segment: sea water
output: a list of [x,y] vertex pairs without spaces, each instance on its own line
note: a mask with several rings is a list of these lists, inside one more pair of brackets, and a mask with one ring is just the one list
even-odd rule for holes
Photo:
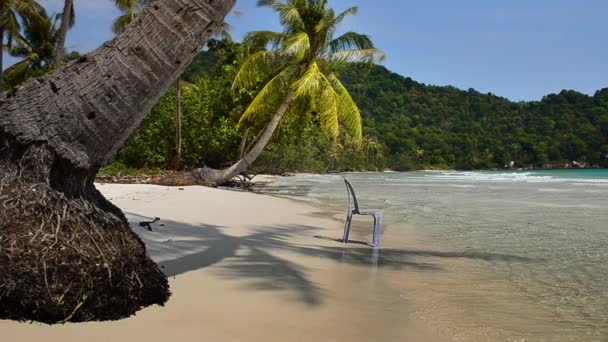
[[[295,177],[279,177],[273,182],[261,188],[261,192],[308,201],[337,212],[343,211],[346,204],[346,195],[342,176],[346,177],[353,183],[361,206],[383,210],[385,217],[383,244],[393,247],[409,247],[391,245],[391,240],[408,242],[405,225],[412,226],[437,250],[463,252],[473,271],[458,270],[462,272],[479,273],[476,279],[483,279],[483,292],[472,290],[472,284],[465,281],[444,290],[468,303],[485,296],[486,303],[468,311],[484,319],[484,323],[504,332],[503,337],[523,336],[521,340],[608,341],[608,169],[501,172],[480,172],[436,171],[401,173],[362,173],[335,175],[299,175]],[[507,314],[492,304],[492,298],[501,290],[500,296],[523,298],[526,304]],[[546,315],[541,322],[532,308],[541,310]],[[524,323],[508,324],[508,320]]]

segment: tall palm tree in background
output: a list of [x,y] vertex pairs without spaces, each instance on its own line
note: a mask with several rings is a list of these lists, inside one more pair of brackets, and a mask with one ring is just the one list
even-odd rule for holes
[[49,67],[55,56],[55,45],[57,37],[57,29],[56,25],[58,17],[54,20],[50,18],[43,11],[39,15],[31,17],[22,18],[23,34],[15,38],[12,48],[9,50],[9,54],[14,57],[20,57],[22,60],[8,68],[5,72],[5,83],[10,86],[15,86],[23,82],[28,78],[34,75],[38,76],[48,71]]
[[20,35],[21,26],[19,18],[24,19],[37,16],[41,13],[44,13],[44,7],[34,0],[0,0],[0,90],[3,90],[3,81],[4,77],[3,66],[3,52],[5,48],[12,49],[13,41]]
[[252,53],[243,63],[233,83],[233,88],[236,92],[260,86],[260,79],[265,81],[259,92],[240,119],[240,124],[255,121],[264,121],[269,122],[255,144],[238,162],[225,170],[214,170],[207,167],[193,171],[204,183],[221,184],[246,171],[266,147],[286,113],[302,113],[297,110],[290,110],[295,102],[305,107],[312,102],[312,108],[318,115],[318,122],[336,138],[342,128],[352,135],[359,144],[362,138],[362,131],[360,111],[347,90],[333,71],[347,63],[371,63],[384,59],[384,54],[375,48],[369,36],[351,32],[335,37],[337,27],[346,17],[357,13],[357,7],[351,7],[339,14],[329,7],[326,0],[260,0],[257,5],[270,7],[279,14],[281,24],[284,28],[283,32],[259,31],[249,33],[245,39],[244,44]]
[[366,159],[366,169],[369,167],[370,159],[375,158],[373,159],[377,159],[377,155],[381,148],[381,144],[379,143],[375,137],[366,137],[368,138],[364,138],[363,144],[365,149]]
[[420,159],[419,160],[423,158],[425,154],[425,150],[420,147],[421,146],[416,146],[415,152],[416,158]]
[[65,47],[65,42],[68,30],[74,26],[75,22],[75,17],[74,0],[65,0],[64,7],[63,11],[61,15],[61,24],[57,33],[56,45],[55,48],[55,56],[52,63],[52,68],[56,69],[60,67],[63,60],[64,53]]
[[340,156],[344,149],[343,145],[339,143],[334,143],[330,148],[327,155],[328,157],[329,165],[328,163],[327,171],[331,171],[336,169],[336,164],[340,157]]

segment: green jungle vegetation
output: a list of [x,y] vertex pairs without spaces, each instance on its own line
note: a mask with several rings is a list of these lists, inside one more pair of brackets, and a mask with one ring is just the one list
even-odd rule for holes
[[[348,65],[338,73],[360,108],[363,119],[363,140],[360,145],[347,135],[342,135],[337,142],[314,119],[314,110],[309,113],[313,120],[300,116],[282,123],[269,146],[252,167],[255,172],[279,173],[291,171],[309,172],[438,169],[480,169],[503,168],[514,160],[514,167],[559,167],[574,161],[591,166],[608,166],[608,88],[597,91],[593,97],[570,90],[546,96],[541,101],[516,102],[491,94],[483,94],[471,89],[465,91],[449,86],[429,86],[392,72],[379,65]],[[186,167],[206,166],[221,167],[237,160],[243,132],[236,124],[256,91],[233,94],[230,88],[240,61],[239,45],[227,40],[213,40],[197,58],[182,78],[182,108],[183,162]],[[170,163],[175,139],[175,88],[165,95],[130,138],[115,164],[110,166],[108,171],[162,168]],[[251,130],[259,132],[265,127],[261,124]],[[256,137],[252,134],[247,145]]]

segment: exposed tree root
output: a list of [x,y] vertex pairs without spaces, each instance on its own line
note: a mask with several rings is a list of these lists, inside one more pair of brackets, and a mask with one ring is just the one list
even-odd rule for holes
[[26,148],[20,147],[0,133],[0,319],[31,320],[49,323],[78,322],[94,320],[113,320],[127,317],[146,306],[165,303],[170,295],[167,279],[147,254],[143,243],[130,229],[122,212],[106,200],[94,187],[93,182],[96,171],[78,170],[71,168],[69,163],[60,159],[44,145],[31,145]]

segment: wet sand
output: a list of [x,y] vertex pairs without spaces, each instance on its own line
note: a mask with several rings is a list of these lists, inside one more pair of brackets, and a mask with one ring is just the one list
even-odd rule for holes
[[[70,324],[56,326],[0,321],[0,341],[30,341],[43,340],[48,342],[95,341],[372,341],[453,341],[450,331],[419,317],[421,312],[414,309],[413,296],[424,296],[423,289],[407,291],[413,286],[412,279],[431,279],[435,265],[390,252],[390,243],[387,253],[376,254],[371,247],[356,243],[345,246],[331,239],[341,238],[342,222],[317,213],[313,207],[287,200],[266,196],[198,187],[187,187],[183,189],[144,185],[100,185],[99,189],[126,213],[134,229],[143,239],[151,256],[169,277],[173,295],[165,307],[153,307],[142,310],[137,316],[122,321],[98,323]],[[137,226],[137,221],[159,216],[163,225],[154,224],[152,233]],[[362,223],[354,227],[353,238],[362,240],[368,237]]]

